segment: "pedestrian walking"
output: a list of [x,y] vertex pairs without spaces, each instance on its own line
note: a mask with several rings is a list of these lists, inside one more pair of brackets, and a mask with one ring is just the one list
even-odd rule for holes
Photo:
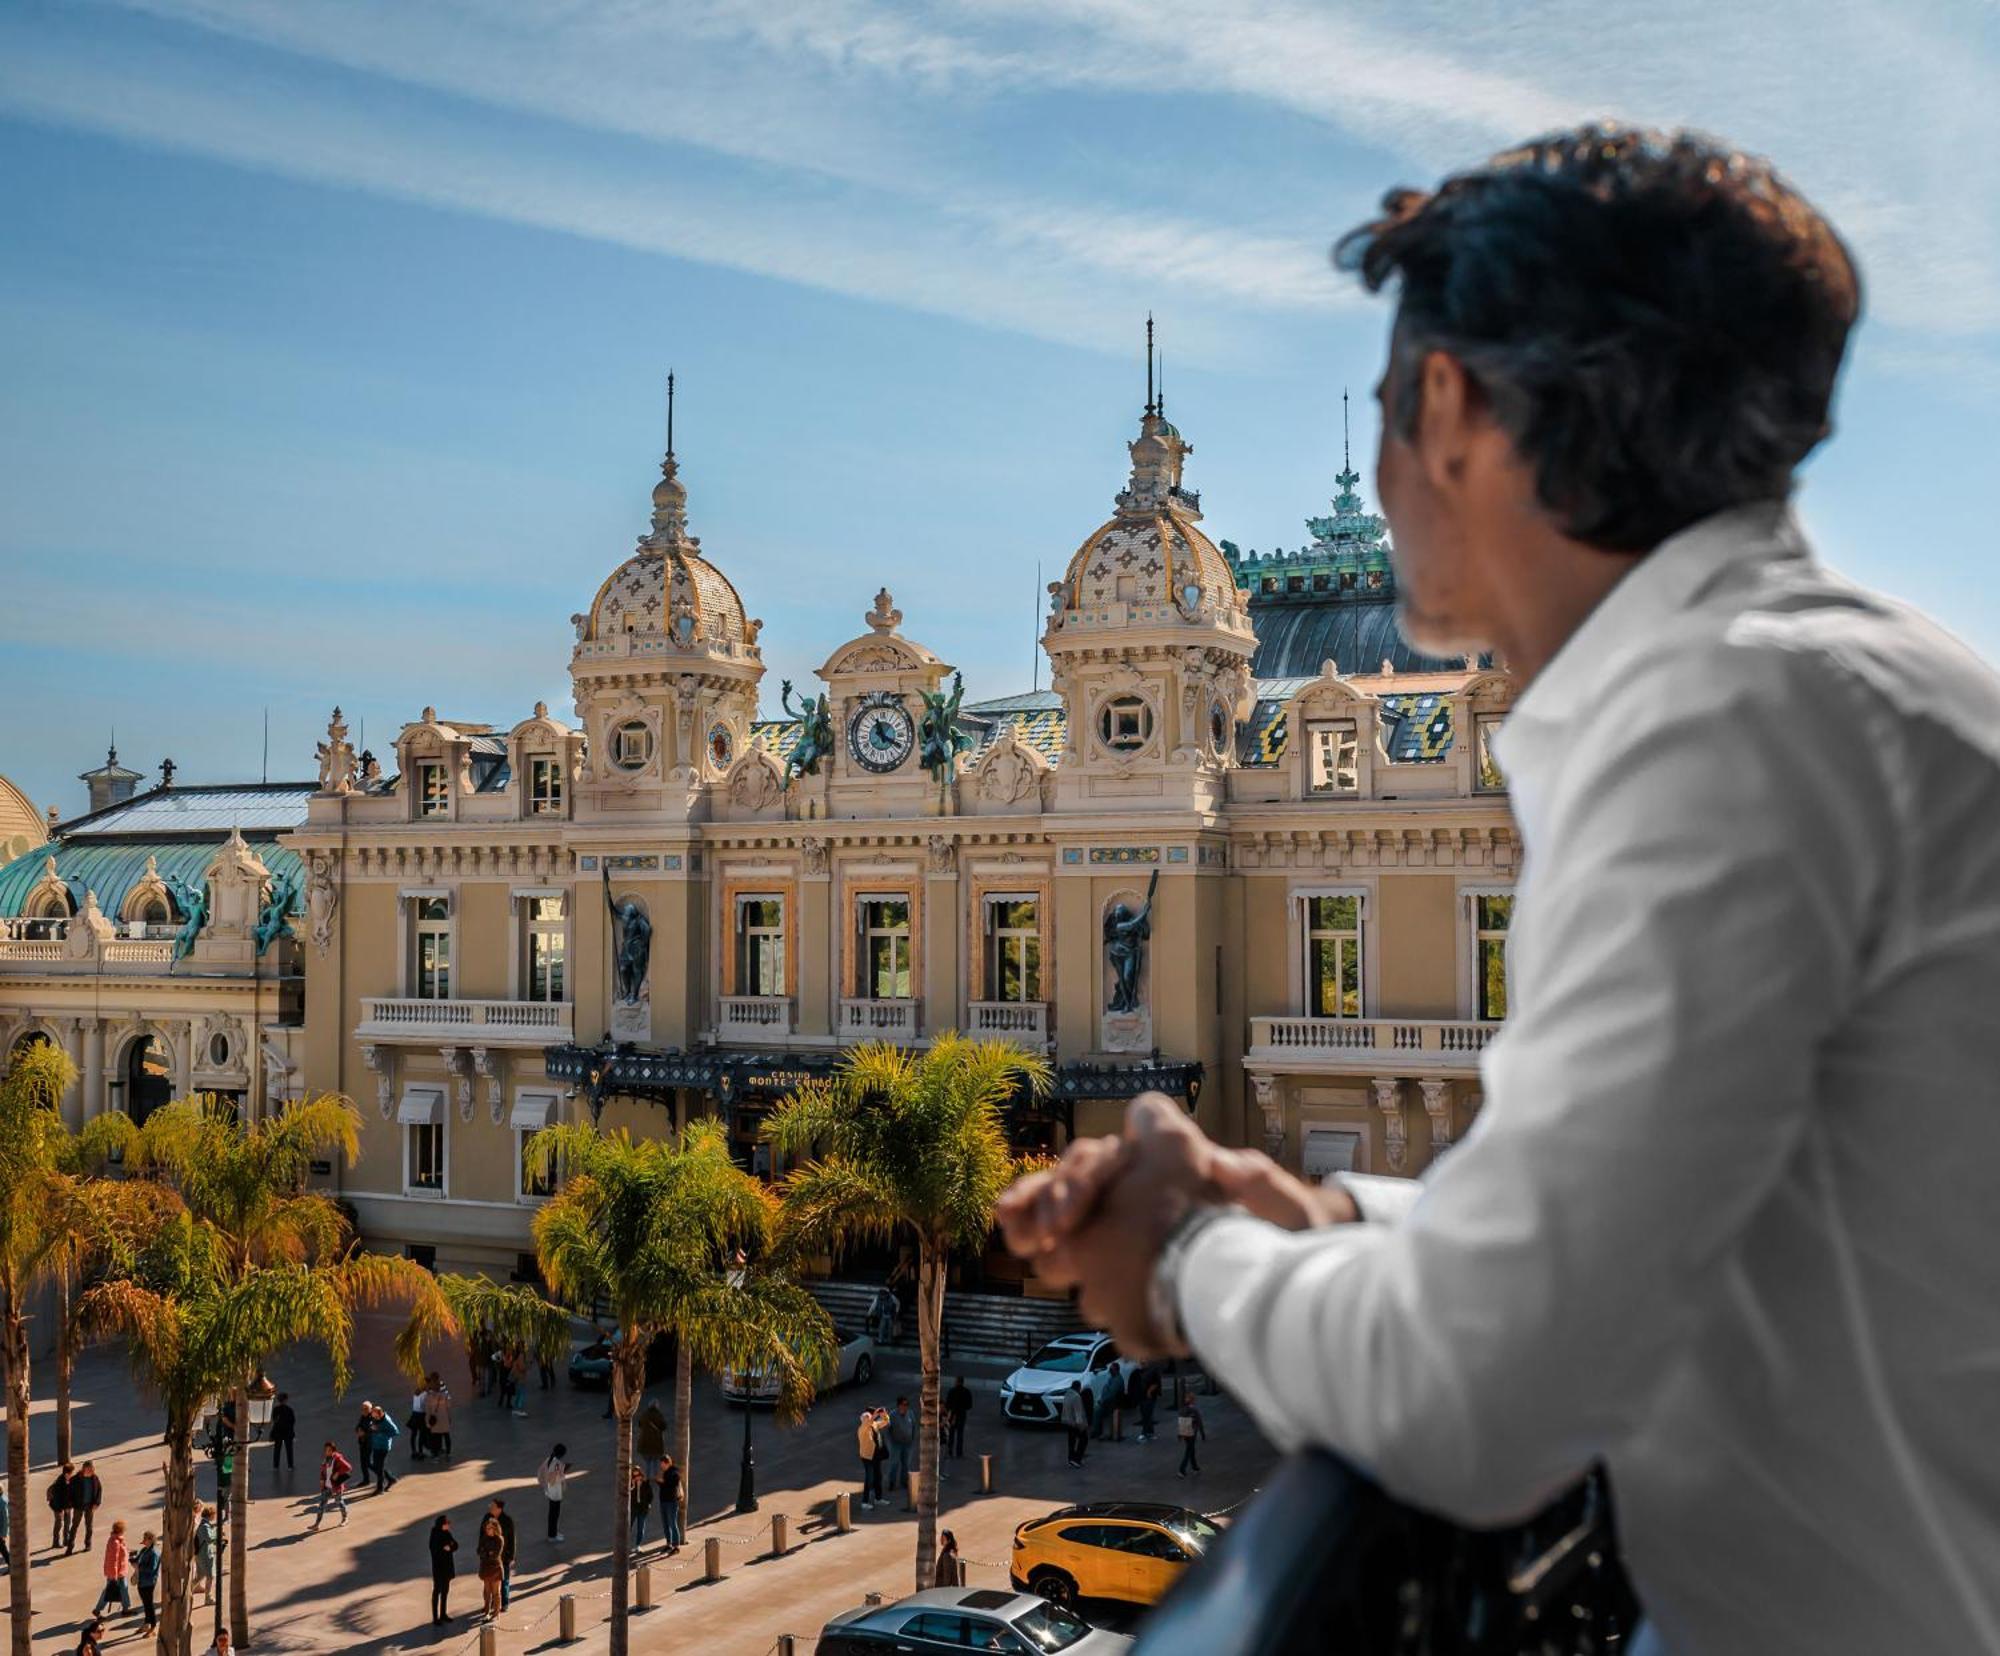
[[371,1476],[373,1461],[373,1421],[375,1405],[371,1402],[364,1402],[354,1429],[357,1451],[352,1463],[359,1476],[359,1481],[365,1484]]
[[869,1331],[879,1347],[887,1347],[893,1343],[897,1329],[899,1309],[896,1295],[885,1286],[877,1290],[871,1302],[868,1318]]
[[477,1543],[478,1572],[482,1590],[484,1620],[489,1623],[497,1619],[501,1608],[501,1594],[504,1571],[503,1561],[504,1539],[497,1519],[488,1514],[482,1521]]
[[890,1451],[889,1438],[890,1416],[887,1410],[877,1407],[874,1414],[875,1438],[874,1468],[875,1474],[875,1499],[878,1505],[887,1505],[886,1481]]
[[942,1532],[934,1570],[934,1587],[956,1587],[962,1584],[962,1565],[955,1536],[951,1530],[947,1529]]
[[1182,1446],[1182,1457],[1177,1476],[1186,1477],[1190,1471],[1198,1474],[1200,1470],[1196,1449],[1197,1442],[1206,1436],[1205,1423],[1191,1392],[1184,1391],[1177,1423],[1177,1434]]
[[1069,1465],[1073,1468],[1082,1466],[1088,1442],[1088,1421],[1081,1384],[1074,1382],[1061,1395],[1060,1416],[1067,1435]]
[[889,1417],[888,1437],[889,1449],[889,1480],[902,1494],[905,1510],[912,1510],[913,1504],[910,1499],[909,1477],[917,1436],[918,1423],[906,1396],[898,1396],[895,1409]]
[[1105,1441],[1111,1436],[1117,1400],[1122,1396],[1122,1383],[1115,1361],[1098,1372],[1090,1381],[1090,1391],[1093,1441]]
[[154,1531],[147,1530],[142,1533],[141,1545],[131,1556],[133,1584],[138,1594],[144,1618],[145,1631],[152,1632],[157,1628],[158,1620],[155,1598],[163,1557]]
[[943,1409],[945,1433],[944,1444],[945,1453],[953,1458],[963,1458],[965,1429],[973,1404],[973,1398],[963,1376],[958,1376],[943,1398]]
[[345,1492],[353,1470],[351,1463],[337,1449],[331,1439],[324,1444],[319,1470],[319,1503],[311,1529],[318,1529],[330,1504],[338,1506],[343,1526],[349,1518]]
[[[517,1346],[512,1350],[509,1361],[509,1373],[512,1401],[511,1413],[520,1418],[527,1418],[525,1383],[527,1359],[525,1349]],[[607,1398],[610,1390],[607,1386]]]
[[657,1478],[665,1450],[666,1419],[655,1398],[647,1398],[635,1424],[635,1449],[644,1462],[645,1474],[649,1481]]
[[5,1487],[0,1485],[0,1569],[10,1568],[11,1564],[10,1538],[11,1522],[11,1506]]
[[628,1486],[628,1501],[631,1545],[635,1551],[643,1547],[647,1522],[653,1503],[653,1487],[640,1466],[630,1467]]
[[539,1483],[547,1504],[547,1538],[553,1542],[561,1542],[565,1539],[560,1530],[560,1519],[566,1479],[570,1469],[566,1459],[566,1445],[558,1442],[540,1468]]
[[670,1453],[663,1453],[658,1478],[658,1497],[662,1520],[663,1537],[669,1555],[677,1553],[684,1543],[682,1474]]
[[1149,1361],[1142,1366],[1135,1378],[1139,1391],[1139,1423],[1138,1442],[1152,1442],[1156,1435],[1156,1411],[1162,1387],[1160,1374],[1156,1365]]
[[86,1460],[82,1464],[72,1485],[72,1505],[71,1534],[72,1540],[80,1522],[82,1528],[84,1549],[87,1553],[94,1544],[94,1522],[96,1513],[103,1501],[103,1486],[92,1461]]
[[489,1501],[488,1515],[498,1521],[502,1537],[502,1572],[500,1602],[503,1613],[511,1604],[511,1581],[516,1555],[516,1530],[513,1518],[506,1512],[504,1499],[495,1496]]
[[85,1623],[80,1633],[79,1642],[76,1648],[76,1656],[101,1656],[104,1624],[101,1619],[93,1617]]
[[452,1457],[453,1399],[449,1386],[440,1376],[433,1374],[426,1396],[426,1428],[429,1435],[431,1452],[449,1461]]
[[72,1463],[64,1462],[46,1490],[46,1498],[52,1517],[51,1549],[60,1546],[71,1551],[73,1485],[77,1477]]
[[428,1408],[427,1403],[428,1392],[426,1387],[413,1393],[404,1426],[410,1440],[409,1459],[412,1464],[423,1462],[429,1454]]
[[292,1469],[296,1469],[295,1444],[297,1425],[296,1411],[288,1400],[288,1393],[280,1390],[274,1404],[270,1426],[273,1451],[272,1464],[274,1471],[281,1463]]
[[102,1558],[104,1586],[93,1609],[92,1615],[101,1615],[115,1599],[123,1614],[129,1614],[131,1609],[129,1576],[131,1568],[129,1549],[125,1538],[126,1526],[122,1519],[113,1521]]
[[876,1417],[873,1407],[864,1407],[860,1416],[857,1432],[857,1448],[862,1467],[861,1507],[865,1510],[871,1510],[879,1490],[879,1476],[876,1459]]
[[194,1561],[193,1591],[199,1595],[199,1602],[206,1603],[212,1598],[217,1544],[214,1506],[203,1505],[192,1538]]
[[431,1618],[434,1626],[443,1626],[449,1621],[448,1597],[455,1572],[454,1556],[459,1544],[451,1529],[449,1516],[441,1513],[435,1520],[428,1538],[432,1582],[431,1603]]
[[375,1405],[372,1410],[370,1441],[376,1494],[380,1495],[399,1480],[388,1468],[388,1459],[395,1440],[400,1434],[400,1427],[381,1405]]

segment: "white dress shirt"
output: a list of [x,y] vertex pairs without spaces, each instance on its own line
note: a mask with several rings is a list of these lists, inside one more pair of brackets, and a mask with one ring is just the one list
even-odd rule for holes
[[1338,1450],[1403,1498],[1471,1523],[1523,1515],[1601,1457],[1608,1463],[1628,1560],[1658,1642],[1681,1656],[1893,1656],[2000,1651],[2000,679],[1963,645],[1915,613],[1849,585],[1814,562],[1789,512],[1775,504],[1722,513],[1669,540],[1624,576],[1518,700],[1497,745],[1527,853],[1508,941],[1510,1016],[1481,1056],[1484,1110],[1424,1181],[1355,1181],[1366,1222],[1295,1235],[1240,1215],[1211,1222],[1190,1242],[1171,1286],[1190,1344],[1278,1444]]

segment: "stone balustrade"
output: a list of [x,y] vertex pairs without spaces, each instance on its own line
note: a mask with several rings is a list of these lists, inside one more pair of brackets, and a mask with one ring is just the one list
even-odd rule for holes
[[574,1008],[570,1002],[364,997],[362,1020],[355,1030],[356,1040],[430,1045],[455,1041],[470,1046],[503,1046],[540,1047],[568,1042],[574,1039]]
[[862,998],[841,1000],[840,1035],[843,1041],[884,1041],[914,1044],[918,1039],[920,1002],[914,999],[875,999]]
[[1008,1039],[1035,1050],[1046,1049],[1050,1042],[1047,1004],[1042,1002],[976,1001],[969,1004],[968,1033],[978,1037]]
[[1475,1075],[1479,1052],[1502,1026],[1499,1022],[1305,1017],[1252,1017],[1246,1063],[1265,1068],[1327,1071],[1373,1075],[1377,1073]]
[[766,996],[723,996],[719,1002],[718,1035],[724,1039],[774,1040],[789,1037],[793,1027],[792,999],[788,997]]

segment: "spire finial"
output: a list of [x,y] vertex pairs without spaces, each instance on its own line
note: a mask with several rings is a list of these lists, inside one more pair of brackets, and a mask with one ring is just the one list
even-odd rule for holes
[[671,462],[674,457],[674,421],[675,387],[676,377],[674,371],[670,369],[667,382],[667,434],[666,457]]
[[1164,352],[1162,350],[1158,356],[1157,385],[1154,412],[1164,420]]
[[1149,311],[1146,322],[1147,368],[1147,394],[1145,413],[1150,416],[1156,413],[1155,381],[1154,372],[1154,321],[1152,315]]
[[1343,472],[1351,471],[1351,449],[1349,433],[1349,399],[1347,387],[1343,387]]

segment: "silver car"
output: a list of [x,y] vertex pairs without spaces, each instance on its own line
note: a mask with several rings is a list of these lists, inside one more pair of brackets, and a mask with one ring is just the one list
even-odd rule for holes
[[1103,1656],[1132,1649],[1132,1637],[1094,1628],[1074,1611],[1030,1595],[1000,1589],[959,1587],[924,1590],[889,1605],[866,1605],[833,1618],[822,1629],[815,1656],[930,1656],[934,1653],[980,1650],[1003,1656],[1040,1656],[1061,1651],[1073,1656]]
[[[837,1368],[833,1377],[818,1389],[821,1394],[844,1384],[868,1384],[874,1373],[876,1346],[872,1336],[865,1332],[836,1328],[834,1332],[839,1351]],[[732,1370],[720,1377],[719,1383],[724,1397],[732,1402],[776,1403],[780,1388],[778,1376],[759,1365],[743,1371]]]

